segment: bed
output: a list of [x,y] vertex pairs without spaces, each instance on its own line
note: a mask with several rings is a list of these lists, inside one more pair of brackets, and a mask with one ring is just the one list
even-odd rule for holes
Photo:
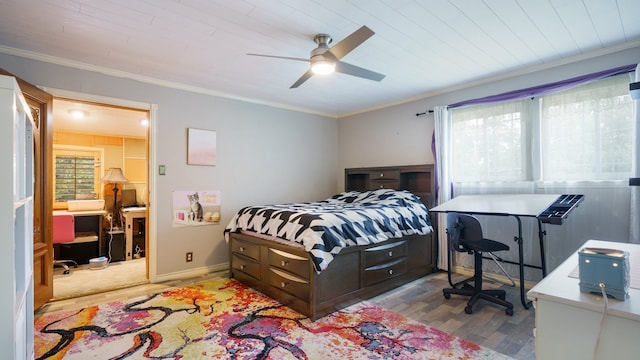
[[[225,229],[225,237],[229,244],[230,276],[266,294],[315,321],[321,317],[352,304],[383,293],[434,271],[434,252],[433,229],[424,198],[398,185],[391,187],[374,184],[375,191],[357,184],[358,190],[347,180],[346,191],[319,202],[246,207],[238,211]],[[396,184],[388,181],[385,185]]]

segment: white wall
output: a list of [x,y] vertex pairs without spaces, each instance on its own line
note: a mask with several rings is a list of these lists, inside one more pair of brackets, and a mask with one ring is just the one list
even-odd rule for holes
[[[408,107],[398,106],[339,119],[338,124],[338,139],[339,165],[338,174],[344,174],[344,168],[384,166],[430,164],[434,162],[431,150],[431,139],[434,125],[432,114],[417,117],[415,112]],[[338,188],[344,190],[344,175],[339,177]]]
[[[156,176],[156,204],[157,218],[153,222],[157,236],[157,276],[185,272],[195,269],[223,264],[228,261],[228,248],[223,238],[223,228],[237,210],[247,205],[324,199],[337,191],[337,124],[335,119],[158,86],[127,79],[1,54],[0,67],[38,86],[147,103],[157,104],[157,164],[166,165],[167,175],[158,177],[156,168],[150,176]],[[174,228],[171,223],[172,217],[171,193],[175,190],[221,190],[222,216],[220,225]],[[189,127],[217,131],[218,166],[191,166],[186,164],[187,131]],[[185,263],[186,251],[194,251],[193,263]]]

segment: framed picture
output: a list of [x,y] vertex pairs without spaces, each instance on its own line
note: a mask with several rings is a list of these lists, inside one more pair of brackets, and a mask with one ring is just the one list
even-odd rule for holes
[[188,141],[187,164],[192,165],[202,165],[215,166],[217,158],[216,137],[216,132],[214,131],[188,128]]

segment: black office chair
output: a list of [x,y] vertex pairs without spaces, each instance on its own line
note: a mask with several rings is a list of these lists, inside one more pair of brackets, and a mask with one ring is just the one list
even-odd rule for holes
[[506,292],[503,290],[492,289],[488,290],[482,289],[483,272],[482,267],[483,253],[509,250],[509,246],[500,242],[483,238],[482,229],[478,219],[470,215],[454,213],[447,214],[447,240],[449,245],[449,249],[459,252],[465,252],[474,255],[474,275],[470,278],[454,284],[451,281],[451,258],[453,254],[450,253],[448,264],[449,281],[452,287],[443,289],[444,299],[449,299],[452,294],[467,296],[471,297],[465,308],[465,312],[470,315],[473,311],[473,306],[480,298],[502,306],[506,307],[505,313],[510,316],[513,315],[513,304],[506,300]]

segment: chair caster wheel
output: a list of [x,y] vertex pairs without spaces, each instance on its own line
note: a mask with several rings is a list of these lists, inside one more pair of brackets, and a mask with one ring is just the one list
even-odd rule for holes
[[513,309],[509,308],[508,307],[505,311],[505,313],[509,316],[513,316],[514,312]]
[[70,270],[66,270],[62,273],[66,275],[70,273]]
[[465,310],[465,313],[470,314],[472,314],[473,310],[472,306],[468,306],[470,305],[466,306],[464,310]]
[[451,295],[449,293],[445,292],[443,294],[445,299],[450,299]]

